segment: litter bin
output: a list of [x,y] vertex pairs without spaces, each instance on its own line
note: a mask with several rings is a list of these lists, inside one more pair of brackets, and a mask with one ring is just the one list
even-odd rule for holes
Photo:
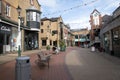
[[31,80],[31,71],[30,58],[26,56],[22,57],[18,57],[16,60],[15,70],[16,72],[15,80]]

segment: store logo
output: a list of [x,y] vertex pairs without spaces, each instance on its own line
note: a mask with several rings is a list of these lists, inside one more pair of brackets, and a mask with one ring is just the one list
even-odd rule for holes
[[2,25],[1,30],[6,31],[12,31],[7,27],[3,26]]

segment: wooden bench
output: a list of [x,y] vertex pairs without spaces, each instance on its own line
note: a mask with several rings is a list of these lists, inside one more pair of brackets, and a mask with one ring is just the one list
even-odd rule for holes
[[37,62],[39,66],[47,64],[49,69],[49,63],[51,55],[52,54],[46,54],[42,52],[41,52],[37,54],[38,57]]

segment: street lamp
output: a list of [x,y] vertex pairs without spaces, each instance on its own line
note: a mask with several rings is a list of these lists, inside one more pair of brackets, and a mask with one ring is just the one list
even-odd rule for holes
[[17,9],[16,7],[18,14],[18,41],[19,39],[18,44],[18,57],[22,56],[21,55],[21,47],[20,49],[21,41],[21,34],[20,27],[20,23],[21,19],[20,21],[21,17],[20,14],[22,9],[21,9],[19,5],[18,5]]

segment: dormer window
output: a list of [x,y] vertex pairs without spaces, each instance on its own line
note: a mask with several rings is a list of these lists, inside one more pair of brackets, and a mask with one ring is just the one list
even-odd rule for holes
[[6,16],[10,17],[10,12],[11,8],[9,4],[7,4],[6,7]]

